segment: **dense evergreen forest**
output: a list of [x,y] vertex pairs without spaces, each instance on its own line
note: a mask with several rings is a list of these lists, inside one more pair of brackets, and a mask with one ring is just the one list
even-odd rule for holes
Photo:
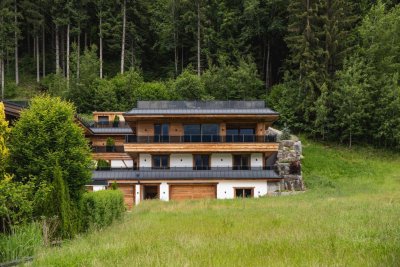
[[355,141],[394,148],[400,146],[400,25],[400,6],[397,1],[335,0],[151,0],[0,0],[0,70],[2,98],[27,98],[43,92],[74,101],[79,113],[88,113],[94,110],[127,110],[135,106],[136,100],[167,99],[230,100],[251,99],[264,99],[267,104],[281,113],[280,123],[295,131],[303,131],[316,138],[344,142],[350,145]]

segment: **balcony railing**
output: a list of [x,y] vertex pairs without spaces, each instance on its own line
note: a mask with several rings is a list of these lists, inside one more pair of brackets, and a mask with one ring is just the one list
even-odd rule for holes
[[277,142],[277,138],[276,135],[184,135],[180,136],[162,135],[146,136],[126,135],[126,143],[262,143]]
[[190,167],[167,167],[163,168],[141,167],[110,167],[112,166],[104,167],[99,167],[95,170],[102,171],[107,171],[116,170],[127,171],[132,170],[130,171],[153,172],[177,172],[200,171],[217,171],[221,172],[232,171],[259,171],[263,170],[276,171],[276,165],[272,165],[270,166],[254,167],[246,166],[246,168],[240,168],[244,166],[221,167],[200,166]]
[[124,153],[124,146],[92,146],[92,152],[97,153]]
[[86,127],[91,128],[130,128],[130,126],[124,121],[118,121],[112,122],[114,121],[108,121],[100,122],[87,119],[77,114],[78,115],[75,115],[77,119],[79,119]]

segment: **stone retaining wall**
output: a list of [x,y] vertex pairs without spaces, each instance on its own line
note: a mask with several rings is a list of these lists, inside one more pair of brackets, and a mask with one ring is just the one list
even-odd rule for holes
[[304,183],[303,183],[301,167],[302,147],[301,141],[286,140],[282,140],[280,143],[278,152],[277,157],[276,166],[279,174],[284,178],[283,181],[282,190],[297,191],[301,191],[305,190]]

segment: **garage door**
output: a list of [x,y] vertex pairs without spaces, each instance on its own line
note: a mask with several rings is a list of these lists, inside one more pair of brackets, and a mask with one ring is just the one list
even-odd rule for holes
[[212,185],[206,184],[208,185],[198,184],[187,184],[185,185],[170,185],[170,199],[173,200],[178,200],[199,199],[203,199],[207,198],[211,199],[216,198],[216,185]]
[[134,185],[128,185],[118,184],[118,188],[124,193],[124,197],[125,205],[130,209],[131,209],[134,203]]

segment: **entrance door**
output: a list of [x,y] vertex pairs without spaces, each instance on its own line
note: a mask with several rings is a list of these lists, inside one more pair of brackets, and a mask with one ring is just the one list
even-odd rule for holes
[[159,185],[143,185],[142,187],[143,193],[142,195],[144,200],[151,199],[159,199]]

